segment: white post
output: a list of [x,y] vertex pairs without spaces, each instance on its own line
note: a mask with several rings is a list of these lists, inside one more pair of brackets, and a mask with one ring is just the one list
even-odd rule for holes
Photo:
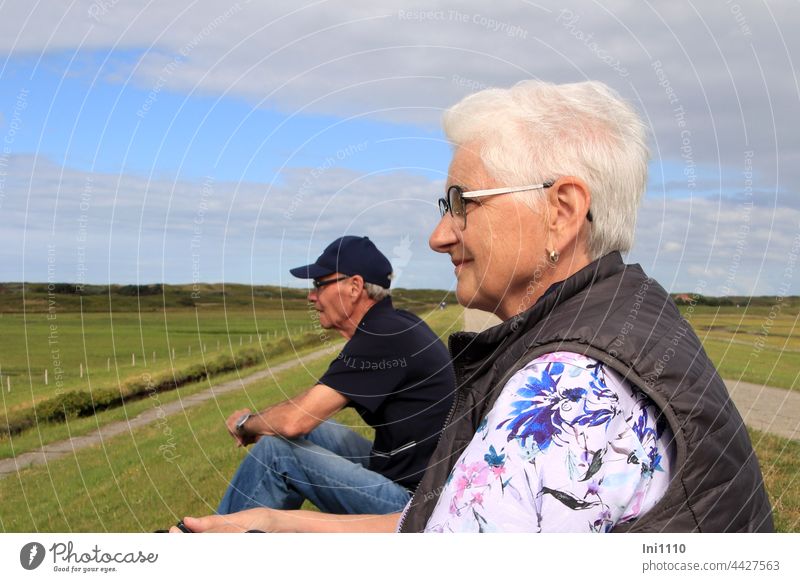
[[79,367],[80,371],[79,373],[81,380],[83,377],[83,363],[81,362]]
[[110,371],[110,358],[107,358],[107,371]]
[[45,369],[44,374],[44,382],[46,386],[48,383],[48,371],[49,370]]
[[130,365],[134,366],[136,365],[135,362],[135,353],[133,353],[131,354],[132,358],[131,357],[132,364]]

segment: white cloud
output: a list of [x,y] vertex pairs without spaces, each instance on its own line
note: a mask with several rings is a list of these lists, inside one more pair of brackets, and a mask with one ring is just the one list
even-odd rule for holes
[[426,240],[439,215],[432,193],[440,190],[442,185],[414,175],[397,172],[366,176],[334,166],[319,174],[319,168],[292,168],[279,185],[202,181],[152,181],[129,175],[92,174],[58,166],[43,158],[12,156],[9,160],[4,213],[6,224],[2,240],[0,280],[46,279],[47,245],[57,245],[61,257],[58,278],[74,281],[79,265],[78,251],[82,246],[87,279],[96,282],[149,280],[178,282],[192,279],[273,282],[281,279],[292,284],[285,274],[287,267],[312,261],[331,240],[346,233],[368,235],[403,263],[403,284],[426,287],[425,269],[418,266],[431,256]]
[[[331,240],[344,234],[367,234],[397,265],[402,286],[450,288],[454,283],[448,259],[429,250],[426,242],[438,218],[435,195],[443,184],[399,171],[367,175],[334,166],[319,174],[319,168],[292,168],[278,185],[205,181],[151,181],[131,175],[91,174],[59,166],[47,160],[13,156],[9,159],[4,215],[8,224],[0,236],[0,280],[44,280],[47,276],[47,245],[56,245],[58,280],[74,280],[82,265],[88,282],[166,281],[185,282],[190,280],[298,283],[287,275],[288,268],[313,261]],[[800,209],[780,207],[754,199],[750,208],[741,199],[698,197],[676,200],[649,196],[644,202],[639,216],[636,245],[630,257],[670,290],[691,291],[701,286],[706,295],[800,293],[800,268],[796,265],[800,248]]]
[[796,294],[800,289],[800,271],[795,275],[800,227],[800,210],[786,207],[775,208],[770,204],[761,204],[756,199],[751,207],[745,206],[741,200],[729,198],[717,199],[702,196],[670,202],[668,207],[656,197],[649,197],[644,202],[638,218],[636,243],[630,259],[640,263],[667,288],[677,291],[692,291],[700,286],[707,295],[775,295],[788,286]]
[[[135,49],[141,56],[137,63],[106,65],[106,79],[134,83],[147,90],[169,90],[244,97],[256,104],[289,112],[360,115],[437,125],[441,110],[480,86],[510,84],[520,79],[536,77],[559,81],[593,78],[607,81],[636,103],[654,128],[654,154],[661,159],[681,159],[681,147],[687,132],[694,160],[716,166],[739,163],[746,151],[755,150],[754,164],[765,181],[786,188],[800,182],[799,167],[775,162],[800,157],[800,137],[787,120],[799,117],[800,87],[791,55],[800,54],[800,40],[794,31],[800,22],[795,3],[785,0],[757,7],[747,3],[695,3],[687,1],[654,4],[617,0],[589,3],[572,0],[486,4],[477,0],[438,2],[398,0],[376,4],[339,1],[297,3],[293,1],[219,3],[209,0],[139,4],[109,0],[77,1],[68,5],[51,0],[34,4],[6,3],[0,9],[0,51],[16,54],[78,49]],[[685,126],[678,127],[677,108],[682,106]]]
[[[529,76],[565,82],[590,78],[606,81],[634,101],[653,129],[653,157],[683,171],[698,165],[698,180],[672,182],[645,202],[639,224],[639,239],[634,254],[669,288],[691,290],[702,276],[712,292],[773,293],[780,288],[800,220],[796,193],[800,187],[800,138],[794,121],[800,117],[800,88],[793,59],[800,51],[796,3],[786,0],[766,4],[726,3],[549,0],[537,3],[521,1],[489,5],[482,2],[243,2],[227,5],[209,1],[136,3],[106,0],[63,2],[48,0],[35,3],[4,3],[0,9],[0,50],[8,55],[37,55],[77,49],[111,51],[102,78],[115,84],[132,83],[149,91],[170,90],[245,98],[254,104],[293,113],[352,114],[436,126],[441,110],[482,85],[507,85]],[[206,278],[226,275],[224,268],[262,280],[262,256],[284,253],[275,241],[284,240],[287,257],[314,257],[326,240],[347,231],[368,232],[393,247],[409,236],[413,257],[405,272],[437,286],[449,286],[450,276],[438,274],[445,263],[424,248],[435,213],[427,180],[409,175],[366,177],[336,168],[304,188],[311,168],[288,170],[280,185],[215,183],[204,219],[202,250]],[[94,175],[89,228],[96,274],[112,270],[132,279],[138,268],[147,268],[147,277],[185,279],[191,274],[191,240],[203,184],[146,180],[130,176]],[[15,279],[20,270],[23,240],[33,250],[60,232],[62,244],[74,251],[81,195],[89,175],[40,162],[18,158],[4,189],[3,270]],[[728,194],[745,192],[743,173],[750,159],[754,169],[753,206],[747,233],[740,200]],[[141,56],[134,63],[117,56],[124,49]]]

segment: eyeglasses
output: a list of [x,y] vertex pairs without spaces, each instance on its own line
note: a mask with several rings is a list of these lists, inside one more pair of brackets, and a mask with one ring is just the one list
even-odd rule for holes
[[442,218],[448,211],[455,221],[456,220],[462,230],[466,229],[466,203],[471,201],[470,199],[475,198],[493,196],[504,194],[541,189],[546,189],[552,187],[555,182],[553,179],[540,184],[517,187],[512,187],[470,191],[465,191],[461,186],[453,185],[448,188],[446,198],[441,198],[437,201]]
[[330,279],[320,281],[315,279],[312,283],[315,289],[318,290],[328,285],[342,281],[351,277],[352,276],[343,276],[338,278]]

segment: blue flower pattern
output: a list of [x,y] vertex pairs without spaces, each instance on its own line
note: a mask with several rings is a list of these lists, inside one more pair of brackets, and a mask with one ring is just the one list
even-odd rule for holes
[[617,374],[592,358],[568,352],[558,352],[535,359],[511,378],[450,474],[425,531],[441,532],[460,531],[475,532],[508,531],[538,532],[565,531],[606,532],[616,524],[634,519],[652,507],[667,489],[672,458],[672,435],[652,401]]

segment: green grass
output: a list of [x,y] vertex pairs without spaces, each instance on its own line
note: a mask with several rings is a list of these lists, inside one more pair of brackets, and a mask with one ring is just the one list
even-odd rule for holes
[[[88,390],[90,380],[93,388],[117,386],[126,377],[169,370],[172,366],[170,355],[174,349],[176,367],[202,362],[200,350],[205,348],[207,356],[238,349],[239,345],[257,345],[259,332],[265,342],[277,335],[297,334],[300,329],[310,330],[313,323],[305,310],[261,312],[257,316],[243,311],[197,310],[183,310],[175,312],[155,313],[64,313],[49,321],[44,313],[22,314],[4,314],[0,320],[0,367],[2,371],[2,399],[0,403],[0,413],[51,397],[59,391]],[[48,369],[48,385],[44,380],[44,369]],[[60,378],[57,374],[57,365],[63,370]],[[9,393],[7,383],[9,376],[12,382]],[[79,374],[82,363],[84,371],[83,379]]]
[[[165,423],[151,425],[50,464],[22,471],[18,478],[9,477],[0,481],[0,527],[3,531],[78,532],[98,531],[129,532],[148,531],[168,526],[187,514],[201,515],[211,513],[245,452],[235,448],[223,425],[228,412],[240,407],[262,407],[306,388],[327,366],[328,358],[322,358],[305,369],[296,368],[279,375],[277,380],[266,380],[192,409],[188,413],[168,417]],[[751,430],[751,437],[759,458],[774,511],[778,532],[800,532],[800,481],[797,470],[800,465],[800,443]],[[427,319],[436,332],[444,335],[461,327],[459,309],[450,308],[443,312],[431,312]],[[337,417],[369,437],[369,431],[354,412],[348,410]],[[171,462],[158,451],[167,444],[177,457]],[[214,385],[224,378],[213,378]]]
[[795,390],[799,390],[798,375],[800,368],[800,326],[798,322],[800,311],[788,303],[776,302],[773,307],[761,306],[745,308],[696,306],[691,312],[685,306],[680,309],[688,319],[703,343],[705,349],[723,378],[750,382]]
[[[210,354],[258,343],[259,333],[264,340],[281,335],[294,335],[314,328],[316,313],[307,303],[305,289],[239,285],[199,284],[196,290],[190,285],[142,286],[85,286],[83,294],[75,294],[73,285],[57,284],[52,287],[58,292],[49,292],[47,284],[0,283],[0,415],[65,391],[88,390],[90,379],[93,388],[114,387],[128,377],[167,370],[172,367],[171,358],[174,353],[176,367],[201,363],[200,349]],[[396,306],[424,313],[449,296],[444,291],[397,289],[394,294]]]
[[[36,449],[44,445],[60,440],[89,433],[108,422],[134,417],[150,405],[147,400],[130,402],[123,408],[118,408],[102,412],[93,417],[73,419],[69,424],[57,423],[40,423],[37,427],[10,438],[0,437],[0,458],[6,458]],[[89,379],[92,390],[120,384],[131,378],[140,378],[145,372],[155,376],[158,372],[169,371],[172,365],[167,361],[154,363],[150,360],[149,364],[128,368],[119,368],[120,375],[111,377],[100,375],[99,380],[94,373],[77,384],[70,384],[69,388],[89,391]],[[294,354],[284,354],[277,357],[270,356],[270,338],[269,329],[278,330],[278,325],[289,325],[285,322],[302,322],[306,330],[311,327],[304,318],[309,316],[305,311],[296,310],[277,316],[273,313],[273,321],[268,321],[258,328],[264,332],[263,345],[269,364],[274,365],[291,358]],[[447,311],[425,310],[420,313],[441,336],[461,328],[460,307],[451,307]],[[213,333],[224,333],[227,329],[238,330],[227,322],[235,321],[235,314],[216,311],[216,321],[207,313],[205,329]],[[210,387],[208,383],[201,382],[159,395],[162,402],[168,402]],[[174,364],[175,370],[203,362],[203,356],[196,352],[192,357],[175,358]],[[138,331],[140,327],[121,329],[118,324],[120,317],[114,317],[115,332],[128,338],[132,329]],[[239,374],[235,372],[214,378],[215,384],[227,379],[234,379]],[[35,400],[39,401],[54,394],[52,386],[50,391],[42,391]],[[22,399],[9,409],[21,408],[29,404],[30,400]],[[251,368],[240,373],[248,375],[267,366],[266,362],[261,366]],[[187,313],[168,314],[182,322]],[[300,353],[305,353],[325,345],[321,342]],[[183,333],[182,329],[171,326],[170,333]],[[157,331],[154,326],[147,331],[157,337]],[[215,350],[209,350],[206,357],[213,357]],[[248,336],[239,336],[248,346]],[[234,352],[238,347],[238,341],[232,341]],[[339,336],[327,334],[337,342]],[[106,314],[91,314],[104,319]],[[100,343],[92,341],[97,344],[95,350],[101,350]],[[25,396],[21,390],[18,395]]]
[[[148,397],[129,402],[119,407],[100,412],[92,416],[79,418],[70,418],[68,422],[48,423],[39,423],[36,427],[16,435],[0,437],[0,459],[12,457],[38,449],[43,446],[59,441],[88,434],[111,422],[131,419],[153,407],[153,400]],[[321,344],[267,358],[266,362],[241,370],[218,375],[206,380],[186,385],[177,389],[158,394],[158,403],[163,405],[238,378],[244,378],[256,372],[296,358],[321,348]]]
[[759,460],[772,507],[777,532],[800,532],[800,474],[797,469],[800,465],[800,442],[783,438],[758,431],[750,430],[750,435]]
[[[188,413],[169,416],[166,420],[115,438],[98,446],[79,451],[76,455],[22,471],[18,478],[8,477],[0,481],[0,528],[4,531],[149,531],[169,525],[185,514],[205,514],[213,511],[229,480],[245,453],[243,449],[237,449],[224,427],[224,420],[233,409],[244,407],[261,408],[307,388],[326,368],[330,358],[325,357],[304,368],[295,368],[278,376],[277,381],[266,380],[193,408]],[[437,333],[445,335],[451,330],[461,329],[461,309],[453,307],[443,311],[432,311],[424,317]],[[337,419],[370,437],[370,430],[352,410],[345,410]],[[169,446],[171,461],[159,453]],[[67,426],[73,431],[75,426],[72,420]],[[222,377],[211,380],[216,384],[222,381]],[[135,405],[153,406],[146,402]]]
[[[119,531],[126,532],[149,531],[173,524],[185,514],[206,514],[212,512],[234,471],[245,454],[244,449],[237,449],[224,427],[224,421],[230,411],[257,403],[261,408],[309,386],[309,374],[322,373],[328,362],[323,359],[306,369],[295,369],[279,376],[279,382],[264,382],[191,409],[186,415],[180,414],[167,417],[166,422],[152,425],[79,452],[73,457],[23,471],[18,479],[11,477],[1,480],[0,523],[4,531]],[[169,449],[169,459],[160,453]]]

